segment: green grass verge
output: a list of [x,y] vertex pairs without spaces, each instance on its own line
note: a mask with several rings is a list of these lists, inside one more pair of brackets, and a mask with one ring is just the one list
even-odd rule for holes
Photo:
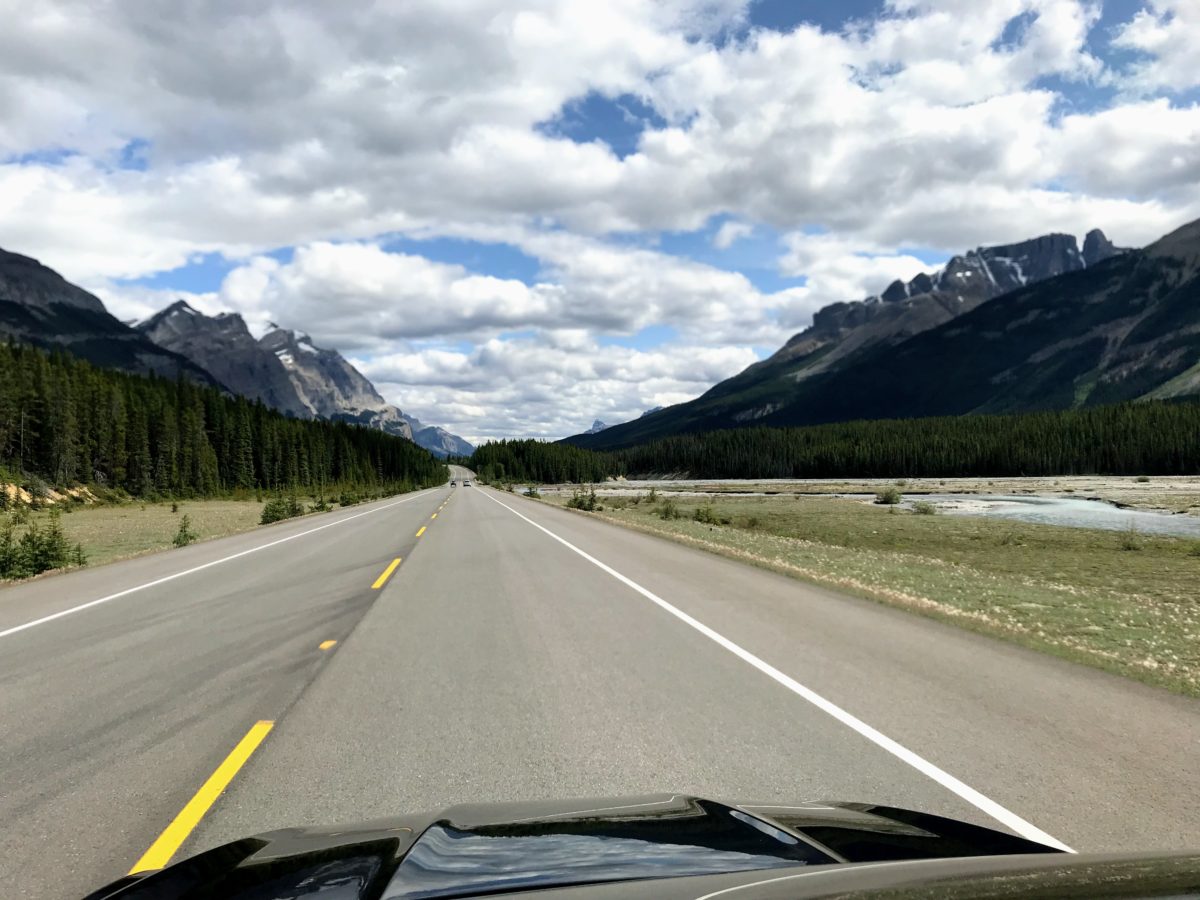
[[[1200,544],[1194,540],[1009,522],[982,517],[924,515],[847,500],[815,497],[673,498],[680,518],[662,519],[658,504],[600,496],[603,510],[592,515],[867,598],[899,606],[1193,696],[1200,696]],[[712,508],[700,514],[710,522],[695,521],[694,514],[707,506]],[[565,497],[547,494],[549,501],[561,503]]]
[[[263,503],[252,500],[199,500],[178,502],[178,512],[172,512],[172,503],[142,503],[77,505],[61,517],[62,528],[70,544],[81,543],[89,565],[97,565],[172,547],[183,515],[187,514],[195,540],[201,541],[246,531],[259,525]],[[40,521],[49,515],[45,510],[30,513],[31,521]]]

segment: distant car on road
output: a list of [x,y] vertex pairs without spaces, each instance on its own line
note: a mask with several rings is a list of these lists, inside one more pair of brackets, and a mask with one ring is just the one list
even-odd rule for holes
[[450,483],[451,488],[452,487],[456,487],[458,485],[457,484],[456,480],[452,480]]
[[467,487],[472,485],[471,481],[469,480],[465,480],[464,478],[464,486]]

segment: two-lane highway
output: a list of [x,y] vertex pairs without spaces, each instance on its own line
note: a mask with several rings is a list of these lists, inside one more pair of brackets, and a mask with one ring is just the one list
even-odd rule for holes
[[70,602],[25,597],[27,589],[69,584],[76,604],[134,579],[178,570],[295,533],[294,539],[0,638],[0,712],[6,834],[0,868],[17,874],[18,896],[70,897],[128,869],[166,831],[183,856],[259,830],[290,825],[346,822],[458,802],[688,790],[733,799],[854,799],[915,807],[1062,842],[1080,850],[1200,847],[1200,704],[1144,686],[486,487],[436,490],[254,533],[190,559],[183,551],[0,591],[0,611],[11,595],[30,621]]
[[446,487],[298,520],[170,552],[0,589],[0,822],[0,872],[5,873],[5,896],[76,897],[124,873],[140,858],[211,772],[256,722],[280,720],[380,594],[371,588],[387,564],[406,556],[418,542],[415,533],[453,492]]

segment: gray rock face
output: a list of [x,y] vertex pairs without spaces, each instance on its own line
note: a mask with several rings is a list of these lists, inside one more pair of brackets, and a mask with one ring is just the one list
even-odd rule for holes
[[[1073,235],[1052,234],[1013,244],[978,248],[952,258],[941,271],[891,283],[881,295],[860,301],[831,304],[817,312],[810,327],[792,337],[777,353],[711,388],[703,396],[607,429],[601,434],[578,435],[581,446],[600,448],[626,446],[674,433],[753,424],[804,421],[795,404],[826,401],[809,393],[812,385],[827,384],[840,373],[863,371],[864,360],[877,359],[963,317],[976,315],[1011,297],[1021,297],[1052,277],[1064,278],[1123,251],[1113,247],[1100,230],[1089,233],[1082,253]],[[1182,230],[1172,237],[1172,259],[1179,262],[1194,244]],[[827,400],[832,408],[822,413],[827,421],[837,421],[837,397]],[[1055,287],[1045,286],[1043,296],[1054,296]],[[1200,255],[1196,255],[1193,268],[1200,269]],[[933,352],[928,359],[936,361],[941,357]]]
[[304,408],[312,415],[374,427],[389,433],[413,439],[413,431],[407,418],[395,407],[387,403],[370,382],[337,351],[316,347],[307,335],[297,335],[294,331],[275,327],[259,340],[260,348],[273,356],[286,372]]
[[43,308],[56,305],[98,314],[107,314],[107,310],[98,298],[64,279],[61,275],[32,258],[0,249],[0,295],[7,301],[17,303],[30,308]]
[[0,250],[0,338],[11,338],[45,348],[61,348],[98,366],[116,368],[140,374],[152,374],[173,378],[182,375],[200,383],[221,386],[209,373],[183,357],[157,345],[143,334],[109,314],[100,299],[66,280],[56,272],[29,257]]
[[266,405],[301,418],[319,417],[367,426],[410,439],[439,456],[471,454],[474,448],[469,443],[437,426],[426,426],[389,404],[368,380],[337,351],[316,347],[308,336],[274,326],[256,342],[240,315],[229,313],[206,317],[181,300],[140,324],[138,329],[156,344],[175,351],[222,380],[232,392],[263,401]]
[[413,430],[413,440],[420,446],[430,451],[436,456],[443,458],[450,456],[468,456],[475,450],[474,446],[462,438],[449,432],[439,426],[427,426],[414,417],[408,416],[409,421]]
[[595,434],[608,428],[609,426],[599,419],[595,419],[589,429],[583,433],[591,434]]
[[1073,235],[1051,234],[1013,244],[979,248],[951,258],[941,271],[931,274],[921,273],[907,283],[896,280],[879,296],[862,301],[832,304],[815,313],[812,326],[790,339],[780,351],[759,366],[800,361],[821,351],[820,357],[794,374],[798,380],[833,368],[854,353],[874,344],[897,342],[937,326],[992,299],[1021,288],[1069,272],[1075,272],[1119,252],[1098,229],[1088,234],[1082,253]]
[[137,326],[140,331],[160,346],[180,354],[210,373],[235,393],[261,401],[268,406],[299,418],[312,418],[313,412],[300,397],[286,368],[274,354],[265,349],[254,339],[241,316],[235,313],[225,313],[212,317],[202,314],[181,299]]
[[1102,261],[1125,251],[1115,247],[1100,229],[1095,229],[1086,234],[1082,254],[1086,266],[1093,266]]

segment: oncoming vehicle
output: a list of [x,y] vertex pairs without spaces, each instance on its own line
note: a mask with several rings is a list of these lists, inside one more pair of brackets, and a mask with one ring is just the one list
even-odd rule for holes
[[301,896],[329,900],[505,897],[544,900],[651,900],[842,897],[1183,896],[1200,890],[1200,854],[1080,856],[996,830],[910,810],[847,802],[809,802],[790,805],[725,803],[689,795],[665,794],[629,798],[467,805],[335,829],[291,828],[234,841],[157,871],[130,876],[90,895],[86,900],[148,900],[154,898],[257,900]]

